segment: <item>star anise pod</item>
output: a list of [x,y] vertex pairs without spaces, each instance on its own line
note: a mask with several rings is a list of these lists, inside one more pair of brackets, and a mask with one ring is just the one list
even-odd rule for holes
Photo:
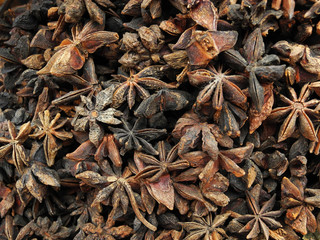
[[57,138],[63,141],[65,141],[72,138],[73,136],[71,132],[67,132],[61,128],[65,125],[65,123],[69,120],[65,119],[59,122],[58,121],[62,115],[59,112],[51,121],[50,117],[50,113],[48,109],[46,111],[38,113],[39,117],[34,123],[37,128],[33,134],[29,135],[32,138],[40,139],[44,137],[43,144],[45,156],[47,163],[49,167],[54,165],[55,158],[61,146],[62,145],[57,142]]
[[28,57],[29,53],[29,49],[30,41],[28,36],[27,35],[23,35],[23,33],[19,33],[19,39],[12,48],[13,49],[7,48],[1,48],[0,53],[0,59],[5,61],[4,65],[1,69],[1,73],[3,73],[3,84],[6,89],[11,89],[15,87],[15,84],[19,78],[20,74],[22,73],[25,68],[25,67],[22,62],[22,60]]
[[240,137],[242,128],[246,122],[248,118],[248,117],[245,111],[246,109],[241,108],[227,101],[224,101],[222,105],[222,109],[214,114],[214,119],[218,124],[223,133],[231,137]]
[[177,170],[181,170],[185,169],[189,166],[189,162],[182,159],[178,159],[177,149],[178,150],[177,145],[175,146],[168,152],[165,147],[165,142],[161,141],[158,144],[159,160],[152,156],[136,151],[134,155],[134,160],[139,170],[139,171],[135,178],[140,179],[145,179],[145,183],[148,190],[152,197],[164,205],[169,209],[172,210],[174,206],[174,201],[175,195],[173,186],[170,177],[169,173]]
[[110,227],[106,225],[101,224],[97,226],[91,223],[86,223],[82,228],[80,232],[76,236],[73,240],[83,240],[81,239],[88,240],[96,240],[94,239],[105,240],[124,239],[132,234],[133,230],[132,228],[126,225],[123,225],[114,227]]
[[[106,134],[102,139],[98,147],[96,147],[89,139],[88,132],[78,132],[72,131],[77,141],[81,144],[76,150],[66,155],[66,158],[70,159],[76,165],[75,168],[77,168],[77,164],[81,168],[82,164],[90,164],[88,165],[96,164],[96,162],[100,162],[109,158],[112,162],[114,166],[119,167],[122,165],[122,160],[120,154],[119,149],[113,134]],[[96,161],[95,163],[90,161],[94,159]]]
[[78,132],[72,131],[76,139],[80,144],[80,145],[76,150],[71,153],[66,154],[66,158],[70,159],[74,161],[77,161],[76,165],[81,164],[82,161],[88,160],[93,157],[95,161],[99,162],[103,160],[107,157],[111,160],[114,166],[119,167],[122,165],[122,161],[119,150],[114,138],[113,134],[108,134],[103,137],[98,147],[96,147],[89,139],[88,132]]
[[122,116],[121,112],[113,108],[109,108],[104,111],[105,107],[111,103],[111,96],[113,89],[108,88],[103,91],[99,92],[95,98],[95,103],[92,101],[94,97],[87,97],[81,96],[81,100],[85,105],[85,107],[81,106],[76,106],[76,113],[82,117],[77,118],[77,117],[73,120],[72,124],[76,131],[86,131],[89,124],[89,138],[92,143],[97,147],[98,147],[101,140],[104,134],[103,127],[97,123],[100,122],[110,124],[119,124],[122,122],[116,118]]
[[[160,187],[163,187],[163,192],[167,191],[165,186],[168,186],[171,180],[174,190],[174,198],[175,206],[179,211],[180,214],[185,215],[189,210],[189,203],[187,202],[193,201],[196,206],[194,211],[195,213],[200,212],[215,212],[218,208],[205,198],[206,197],[211,200],[216,204],[217,203],[216,199],[203,192],[195,183],[197,181],[198,177],[201,172],[202,168],[199,168],[191,168],[186,170],[179,174],[175,173],[169,179],[165,181],[166,176],[164,176],[161,182],[166,184]],[[200,206],[201,211],[197,211],[197,206]],[[149,183],[152,191],[153,184]],[[153,196],[154,197],[156,196],[154,191]],[[157,185],[154,184],[156,186],[154,187],[156,190]],[[216,205],[222,205],[221,203]]]
[[[263,36],[267,36],[270,30],[275,31],[279,28],[278,19],[283,15],[283,11],[277,11],[269,8],[267,0],[255,1],[249,1],[243,0],[245,1],[241,1],[241,5],[237,4],[231,5],[232,10],[228,12],[228,17],[230,17],[236,24],[241,23],[241,26],[245,29],[249,27],[254,28],[260,28],[262,32]],[[237,19],[239,14],[241,19]],[[241,9],[237,9],[238,6]]]
[[183,115],[178,121],[175,128],[172,133],[175,138],[180,139],[179,144],[179,149],[178,151],[181,156],[186,153],[195,148],[201,146],[202,150],[210,156],[212,160],[208,162],[201,175],[200,174],[200,179],[207,174],[211,175],[217,172],[221,167],[239,177],[243,176],[246,173],[235,163],[240,163],[244,158],[250,156],[253,149],[253,144],[249,144],[245,147],[226,150],[219,150],[218,144],[223,147],[231,148],[233,145],[233,140],[229,137],[221,132],[218,126],[214,124],[208,124],[207,122],[203,121],[193,112],[190,112]]
[[230,215],[230,213],[226,213],[218,215],[216,215],[213,220],[213,218],[212,213],[209,213],[206,217],[194,216],[192,218],[192,222],[180,222],[180,223],[185,231],[189,232],[185,238],[186,240],[189,239],[218,240],[227,239],[228,237],[223,227],[224,224]]
[[[72,209],[73,211],[69,214],[72,216],[79,216],[77,219],[77,223],[76,230],[83,228],[86,223],[91,222],[95,224],[100,225],[104,222],[103,218],[100,214],[101,210],[98,206],[93,206],[92,208],[91,204],[96,194],[93,192],[89,192],[87,196],[85,197],[82,193],[78,194],[75,202],[68,206],[68,209]],[[86,198],[86,200],[82,199]]]
[[293,0],[272,0],[272,8],[276,10],[279,10],[281,5],[282,5],[282,9],[284,10],[284,16],[289,19],[291,19],[293,17],[295,8],[295,1]]
[[8,187],[2,182],[0,182],[0,191],[1,195],[0,208],[0,217],[2,218],[6,217],[5,216],[11,208],[13,208],[15,204],[15,200],[16,190],[15,188],[12,189]]
[[31,167],[25,169],[21,177],[17,180],[16,185],[17,191],[19,195],[22,202],[26,203],[25,192],[28,192],[40,202],[46,197],[47,186],[56,187],[60,187],[60,179],[58,173],[54,170],[49,168],[42,163],[37,161],[33,161]]
[[156,93],[151,95],[142,101],[139,106],[134,113],[137,117],[151,118],[157,114],[162,114],[166,111],[171,111],[180,110],[188,106],[192,97],[188,92],[179,90],[165,89],[161,89]]
[[280,107],[273,109],[269,118],[271,120],[279,120],[285,116],[289,113],[280,128],[278,136],[278,142],[283,141],[291,136],[295,130],[296,126],[297,118],[299,119],[299,129],[301,134],[306,138],[312,141],[317,141],[317,135],[312,121],[309,116],[314,117],[318,117],[318,111],[309,108],[319,104],[320,100],[316,99],[312,99],[308,101],[308,99],[312,92],[311,91],[308,84],[305,84],[302,88],[298,99],[296,92],[292,87],[288,87],[291,96],[291,100],[283,95],[279,95],[281,100],[289,106]]
[[[189,166],[189,162],[184,159],[175,160],[178,158],[177,151],[177,145],[175,146],[169,151],[165,148],[165,142],[159,142],[158,147],[160,161],[153,157],[145,154],[135,153],[134,160],[139,170],[135,177],[142,180],[149,193],[157,202],[162,204],[172,211],[175,205],[181,214],[185,214],[189,209],[187,200],[193,200],[201,202],[209,211],[213,211],[215,208],[208,202],[203,197],[199,188],[196,185],[184,183],[187,182],[195,182],[199,174],[199,171],[191,169],[185,171],[180,174],[176,174],[177,171],[185,169]],[[142,200],[143,201],[147,200],[146,194]],[[147,176],[151,174],[151,178]]]
[[80,30],[79,25],[74,26],[72,29],[72,39],[64,39],[61,43],[57,48],[57,52],[51,57],[46,66],[36,73],[41,74],[50,74],[60,76],[77,73],[75,72],[82,68],[87,58],[89,53],[93,53],[99,48],[104,45],[112,43],[118,40],[119,38],[118,34],[114,32],[100,31],[101,26],[95,22],[90,21]]
[[319,53],[317,50],[317,46],[312,46],[304,45],[296,43],[290,43],[284,40],[282,40],[271,46],[280,53],[280,57],[282,60],[287,62],[294,66],[294,71],[296,72],[293,77],[295,78],[297,82],[301,81],[302,82],[310,82],[315,81],[319,79],[318,75],[320,74],[319,68],[318,67],[320,59],[319,57]]
[[161,5],[161,1],[159,0],[150,0],[152,1],[146,0],[139,1],[133,0],[129,0],[122,10],[120,14],[127,15],[137,17],[141,16],[144,22],[149,23],[154,19],[155,19],[161,16],[162,10]]
[[192,85],[197,86],[205,85],[204,87],[199,93],[197,97],[196,103],[196,107],[207,102],[212,102],[212,107],[216,110],[221,110],[224,99],[225,99],[234,104],[241,107],[247,102],[247,98],[240,88],[237,84],[241,84],[245,81],[245,77],[241,75],[229,75],[230,70],[223,72],[221,65],[217,71],[214,66],[209,64],[208,69],[200,69],[188,72],[189,81]]
[[93,59],[90,57],[85,63],[83,69],[83,73],[82,77],[81,77],[77,75],[70,75],[63,77],[64,81],[77,85],[80,85],[85,87],[83,88],[74,90],[67,93],[60,97],[53,100],[51,104],[63,104],[70,101],[74,100],[78,98],[82,95],[92,96],[96,96],[102,89],[102,87],[99,81],[96,73],[95,66]]
[[90,17],[90,19],[102,25],[105,23],[105,12],[100,8],[106,8],[115,7],[115,5],[109,0],[95,0],[97,1],[91,0],[65,0],[59,7],[59,13],[64,15],[65,21],[65,22],[70,23],[76,23],[80,21],[82,17],[85,12],[86,9]]
[[117,86],[117,88],[113,94],[112,106],[116,108],[120,107],[126,100],[130,110],[134,106],[137,92],[141,99],[144,99],[150,96],[150,92],[144,88],[146,87],[152,89],[172,88],[176,88],[176,86],[171,84],[166,83],[153,76],[153,72],[157,73],[162,66],[150,66],[143,69],[139,73],[134,74],[133,70],[130,71],[130,76],[128,77],[124,75],[114,75],[113,77],[117,80],[123,82]]
[[21,126],[19,131],[17,135],[16,127],[9,120],[8,122],[8,127],[11,139],[6,138],[4,137],[0,137],[0,142],[4,143],[8,143],[5,145],[0,147],[0,157],[1,159],[6,157],[11,151],[12,153],[12,159],[13,163],[19,172],[19,173],[23,173],[24,165],[28,166],[29,158],[23,145],[23,144],[27,139],[28,138],[32,128],[30,122],[26,123]]
[[[197,2],[198,6],[191,10],[191,18],[197,22],[200,25],[209,30],[205,31],[201,30],[196,30],[196,25],[189,28],[183,32],[177,42],[173,47],[173,49],[185,49],[187,52],[189,60],[191,65],[198,66],[205,66],[222,51],[226,51],[234,46],[236,42],[239,34],[235,31],[220,31],[217,29],[218,19],[218,13],[216,8],[212,2],[207,0]],[[202,16],[205,12],[208,16],[204,17]]]
[[135,69],[139,71],[150,65],[162,63],[163,61],[161,58],[161,53],[160,49],[165,45],[164,36],[161,31],[158,25],[153,24],[149,27],[142,26],[138,29],[138,33],[132,33],[126,32],[123,37],[120,41],[120,49],[126,51],[123,55],[119,60],[122,65],[127,68],[131,68]]
[[139,220],[147,227],[153,231],[155,231],[156,227],[149,223],[143,216],[140,211],[133,191],[130,185],[129,181],[132,174],[130,170],[126,167],[123,171],[118,167],[111,167],[107,161],[103,161],[99,164],[103,172],[102,175],[96,172],[90,171],[86,171],[76,175],[76,178],[80,179],[87,184],[101,189],[96,196],[92,203],[92,207],[104,201],[108,200],[112,202],[113,208],[112,212],[109,215],[108,219],[112,219],[118,207],[121,207],[123,214],[127,212],[129,204],[130,203],[134,212]]
[[276,201],[276,194],[273,195],[269,200],[265,202],[260,209],[259,202],[260,195],[255,197],[248,191],[246,191],[246,197],[248,205],[252,214],[248,214],[241,216],[235,219],[241,222],[247,222],[245,226],[240,229],[239,233],[245,232],[249,232],[247,236],[247,239],[253,238],[257,237],[259,233],[263,233],[266,240],[268,240],[270,235],[269,230],[270,232],[269,226],[273,229],[283,227],[280,223],[274,219],[280,216],[283,211],[279,210],[275,211],[271,211]]
[[44,88],[46,87],[50,89],[51,90],[60,88],[59,87],[55,82],[58,78],[53,76],[45,75],[38,75],[36,70],[30,69],[28,69],[21,73],[21,74],[19,78],[16,83],[16,85],[23,85],[17,93],[18,96],[27,97],[32,97],[40,95]]
[[123,128],[118,128],[108,127],[114,134],[115,139],[117,139],[122,146],[120,150],[121,155],[124,155],[128,151],[133,149],[139,151],[144,151],[149,154],[157,155],[158,153],[149,142],[162,136],[167,133],[166,129],[144,128],[146,124],[146,119],[140,118],[136,120],[135,125],[131,126],[127,121],[123,120],[122,121]]
[[[292,227],[296,231],[304,235],[310,232],[315,232],[317,227],[317,221],[315,217],[312,212],[315,207],[320,208],[320,198],[319,189],[311,189],[305,188],[305,184],[303,182],[296,179],[290,179],[283,177],[281,185],[281,203],[282,207],[286,209],[285,223]],[[310,197],[307,195],[311,195]]]
[[161,140],[158,144],[159,160],[153,156],[145,154],[141,152],[135,151],[135,157],[136,164],[146,164],[142,171],[139,172],[136,176],[137,179],[147,179],[150,183],[158,181],[161,176],[172,171],[181,170],[186,169],[189,165],[189,161],[182,159],[178,159],[178,145],[176,145],[166,154],[165,142]]
[[265,52],[265,45],[261,34],[261,30],[258,28],[251,32],[247,38],[243,48],[244,58],[242,56],[238,51],[234,50],[229,50],[224,53],[225,60],[230,64],[230,67],[238,71],[243,72],[247,75],[249,82],[249,92],[252,99],[253,103],[260,113],[264,102],[264,90],[259,81],[269,82],[273,82],[279,80],[283,76],[285,69],[285,65],[280,65],[280,58],[276,55],[267,55],[263,56]]
[[69,237],[72,232],[72,229],[67,227],[63,226],[63,223],[60,217],[56,221],[52,221],[47,217],[39,217],[35,220],[30,221],[27,225],[22,228],[16,239],[18,240],[22,240],[27,234],[33,233],[36,235],[41,237],[46,240],[59,239],[64,239]]

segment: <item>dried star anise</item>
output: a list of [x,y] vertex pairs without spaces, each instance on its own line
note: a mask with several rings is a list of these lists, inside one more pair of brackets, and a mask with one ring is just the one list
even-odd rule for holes
[[318,158],[320,145],[320,0],[99,0],[0,0],[0,240],[53,239],[96,240],[100,239],[161,240],[205,240],[272,239],[279,240],[320,239],[320,165]]
[[299,129],[301,134],[306,138],[312,141],[317,141],[317,135],[313,123],[309,117],[310,116],[318,117],[318,111],[314,110],[310,108],[320,103],[319,99],[312,99],[308,101],[309,96],[311,95],[311,91],[307,83],[302,88],[298,99],[296,92],[292,87],[288,87],[292,100],[291,100],[283,95],[280,95],[280,99],[289,106],[280,107],[273,109],[269,117],[270,120],[279,120],[283,117],[289,114],[284,121],[280,128],[278,136],[278,142],[283,141],[288,138],[292,135],[296,128],[296,122],[298,117],[299,121]]
[[37,161],[33,161],[31,167],[25,169],[20,179],[16,183],[16,188],[22,202],[26,202],[25,196],[25,192],[28,192],[40,202],[46,197],[47,186],[60,187],[60,180],[58,175],[56,171],[47,167],[42,163]]
[[216,70],[215,66],[209,65],[208,69],[199,69],[194,71],[188,72],[188,75],[190,84],[197,86],[202,85],[206,85],[199,93],[197,97],[196,103],[196,107],[207,102],[211,102],[213,108],[217,110],[221,110],[224,99],[225,99],[239,106],[243,106],[246,102],[247,98],[245,95],[237,85],[242,83],[245,81],[245,77],[241,75],[229,75],[230,70],[223,72],[221,66]]
[[265,52],[265,45],[261,34],[261,30],[257,28],[247,37],[246,42],[243,49],[245,59],[238,51],[234,50],[229,50],[224,53],[225,59],[229,64],[230,62],[230,67],[238,71],[245,72],[248,78],[249,82],[249,92],[252,99],[253,103],[260,113],[264,102],[264,90],[259,81],[258,80],[266,82],[273,82],[280,79],[284,75],[285,65],[279,65],[280,61],[279,57],[275,55],[267,55],[263,56]]
[[[114,88],[110,87],[98,93],[96,97],[88,97],[81,96],[81,100],[85,105],[85,107],[81,106],[76,106],[76,113],[82,117],[77,117],[73,120],[72,124],[76,131],[86,131],[89,124],[89,139],[97,148],[104,134],[104,129],[97,123],[99,122],[109,124],[114,124],[116,125],[121,123],[121,121],[115,117],[121,117],[123,113],[113,108],[109,108],[105,110],[104,109],[108,104],[110,106],[113,89]],[[95,104],[92,100],[95,98]]]
[[[241,148],[236,148],[232,149],[233,144],[233,140],[221,132],[218,126],[206,122],[202,122],[196,114],[191,112],[183,115],[178,121],[175,128],[172,133],[175,138],[180,138],[178,150],[180,155],[186,153],[200,145],[202,145],[202,151],[208,153],[212,160],[208,162],[201,175],[200,174],[200,179],[207,174],[215,174],[219,169],[221,167],[239,177],[245,175],[244,171],[235,163],[240,163],[243,159],[251,154],[253,148],[253,144],[248,144],[248,146]],[[232,148],[229,150],[219,150],[218,144],[224,147]]]
[[[282,207],[286,209],[286,214],[285,223],[292,227],[296,231],[304,235],[310,232],[315,232],[317,227],[317,221],[315,217],[312,212],[315,207],[320,207],[319,194],[319,189],[311,189],[305,188],[305,184],[301,181],[295,179],[291,180],[285,177],[282,179],[281,190],[281,203]],[[307,194],[311,194],[316,196],[307,197]]]
[[39,74],[50,74],[58,76],[61,76],[69,74],[74,74],[78,70],[82,68],[87,58],[89,53],[93,53],[99,48],[104,45],[109,44],[118,40],[119,38],[117,33],[105,31],[101,31],[101,26],[93,21],[90,21],[83,27],[81,31],[78,25],[74,26],[72,29],[72,39],[64,39],[61,43],[57,48],[57,52],[51,57],[47,64],[44,68],[37,72]]
[[146,122],[144,118],[140,118],[136,120],[135,125],[131,126],[127,121],[123,120],[122,121],[123,128],[118,128],[108,127],[114,134],[115,139],[117,139],[122,146],[120,150],[121,155],[124,155],[128,151],[133,149],[139,151],[144,151],[149,154],[157,155],[158,153],[149,142],[162,136],[166,134],[166,129],[144,128]]
[[139,106],[134,113],[137,117],[141,117],[150,118],[155,115],[160,113],[161,115],[165,111],[169,111],[180,110],[188,106],[190,98],[189,93],[180,90],[162,89],[156,93],[151,95],[142,101]]
[[166,83],[153,76],[153,71],[158,72],[158,69],[161,69],[161,66],[151,66],[145,68],[139,72],[134,75],[133,70],[130,71],[130,75],[129,77],[122,75],[114,75],[115,79],[120,81],[124,83],[119,84],[113,94],[112,106],[116,108],[120,107],[126,100],[130,110],[133,107],[136,101],[137,92],[140,98],[144,99],[150,96],[150,93],[144,87],[152,89],[173,88],[177,86],[170,84]]
[[132,172],[127,168],[125,168],[122,173],[121,168],[115,167],[112,168],[107,161],[104,161],[99,164],[103,172],[103,175],[92,171],[86,171],[82,173],[76,175],[76,178],[79,178],[87,184],[94,186],[98,185],[102,186],[101,189],[96,196],[92,204],[94,206],[106,200],[112,201],[113,207],[113,211],[109,215],[108,219],[113,217],[117,208],[121,207],[123,212],[126,213],[130,202],[133,210],[137,217],[145,226],[154,231],[156,230],[156,227],[149,223],[143,216],[140,211],[133,191],[131,187],[129,182]]
[[174,146],[168,153],[166,153],[165,144],[162,140],[158,144],[159,160],[152,156],[136,151],[135,154],[135,161],[139,161],[135,163],[147,165],[136,175],[136,178],[143,178],[148,180],[148,182],[153,182],[158,181],[161,176],[171,171],[179,170],[183,170],[189,166],[189,162],[183,159],[175,160],[178,156],[178,145]]
[[72,209],[73,210],[70,214],[71,216],[75,216],[80,215],[77,220],[77,223],[76,230],[83,228],[85,224],[91,220],[92,223],[97,224],[102,224],[103,222],[103,217],[100,215],[101,209],[97,206],[92,207],[91,204],[96,194],[92,193],[88,194],[87,200],[83,200],[84,196],[81,192],[80,194],[78,194],[75,202],[68,206],[68,209]]
[[20,37],[19,35],[19,39],[15,44],[15,45],[10,52],[10,48],[1,48],[0,53],[0,59],[4,60],[5,62],[3,67],[1,67],[1,73],[6,73],[3,77],[3,84],[6,89],[10,89],[14,88],[16,82],[19,78],[18,76],[20,75],[25,68],[22,62],[22,60],[26,58],[28,56],[29,52],[29,47],[30,41],[28,36],[22,36],[22,32]]
[[17,95],[25,97],[37,96],[40,95],[44,88],[47,87],[50,89],[56,89],[60,87],[53,81],[57,79],[57,78],[52,76],[44,75],[38,75],[36,74],[36,70],[30,69],[28,69],[21,73],[20,77],[16,83],[16,85],[20,85],[24,86],[17,92]]
[[[205,31],[201,30],[196,30],[196,25],[189,28],[182,34],[173,48],[176,49],[186,49],[190,63],[191,65],[198,66],[205,66],[222,51],[226,51],[234,46],[236,42],[239,34],[235,31],[220,31],[217,29],[218,17],[218,13],[216,8],[212,2],[207,0],[204,0],[199,3],[197,7],[193,9],[191,16],[198,24],[209,30]],[[205,13],[210,16],[203,17],[200,13]]]
[[248,27],[253,28],[260,28],[264,37],[269,33],[270,30],[276,31],[279,28],[278,19],[283,15],[283,11],[278,11],[268,8],[268,0],[254,1],[248,1],[244,0],[239,4],[231,4],[229,7],[229,12],[227,13],[228,17],[232,19],[235,24],[241,24],[241,28],[247,29]]
[[77,75],[72,75],[66,76],[63,78],[66,82],[71,83],[77,85],[81,85],[85,87],[85,88],[78,89],[67,93],[60,97],[53,100],[52,103],[55,104],[62,104],[78,98],[82,95],[92,96],[96,96],[102,89],[101,85],[97,77],[95,66],[94,62],[92,58],[88,58],[88,59],[85,63],[83,69],[83,76],[81,77]]
[[271,211],[275,203],[276,199],[275,193],[269,200],[265,202],[260,209],[259,202],[259,196],[253,197],[249,191],[246,191],[247,201],[251,211],[254,214],[248,214],[241,216],[235,219],[241,222],[247,222],[246,225],[238,232],[248,232],[247,239],[253,238],[257,237],[260,232],[264,235],[265,239],[268,240],[270,235],[269,230],[269,226],[273,229],[282,227],[282,225],[274,219],[278,217],[282,214],[282,210]]
[[109,227],[106,225],[101,224],[97,226],[91,223],[86,223],[82,228],[80,232],[76,235],[75,240],[79,240],[83,239],[88,240],[94,239],[105,240],[124,239],[124,238],[129,236],[132,234],[133,230],[132,228],[126,225],[119,226],[113,227]]
[[32,128],[30,122],[26,123],[21,126],[19,131],[17,135],[16,127],[9,121],[8,122],[8,127],[10,135],[10,139],[4,137],[0,137],[0,142],[4,143],[8,143],[5,145],[0,147],[0,158],[5,158],[11,151],[12,153],[12,162],[20,173],[22,173],[24,168],[24,165],[28,166],[29,159],[23,144],[27,139],[28,138]]
[[162,62],[160,49],[164,46],[164,36],[161,31],[158,25],[152,25],[148,27],[143,26],[138,29],[138,33],[132,33],[126,32],[123,37],[120,41],[121,45],[119,49],[127,51],[119,60],[119,64],[120,62],[124,67],[137,69],[139,71],[146,67],[154,64],[158,64]]
[[129,0],[122,10],[121,12],[123,15],[136,16],[134,17],[142,16],[143,21],[149,24],[152,20],[161,16],[161,1],[159,0],[144,0],[140,1],[134,0]]
[[56,221],[52,221],[47,217],[39,217],[35,220],[30,221],[27,225],[22,228],[16,239],[19,240],[24,238],[27,234],[32,233],[43,238],[44,239],[48,240],[57,239],[64,239],[69,237],[72,231],[73,230],[64,226],[63,227],[63,223],[60,217]]
[[115,5],[109,0],[99,0],[95,1],[89,0],[67,0],[63,1],[59,8],[59,14],[63,14],[64,18],[67,23],[75,23],[81,20],[81,19],[84,14],[86,8],[91,20],[92,20],[102,25],[105,23],[105,13],[101,8],[101,7],[106,8],[115,7]]
[[89,134],[80,132],[73,132],[77,141],[80,143],[80,146],[74,151],[66,155],[67,158],[76,161],[80,162],[85,160],[89,160],[93,156],[97,162],[104,160],[108,156],[112,162],[116,167],[120,167],[122,165],[122,161],[119,150],[115,142],[114,136],[112,134],[108,134],[103,137],[98,147],[95,146],[89,139]]
[[44,137],[43,143],[45,155],[48,166],[52,166],[53,165],[58,151],[62,146],[57,142],[56,138],[57,138],[63,141],[70,139],[73,137],[72,133],[59,129],[64,126],[68,119],[58,122],[60,116],[61,116],[59,112],[54,118],[55,119],[50,120],[50,114],[49,110],[39,113],[39,119],[34,122],[37,128],[33,134],[29,135],[32,138],[40,139]]
[[173,171],[186,169],[189,165],[189,162],[183,159],[178,159],[177,149],[178,150],[177,145],[172,148],[169,152],[166,151],[165,144],[162,140],[158,144],[159,160],[153,156],[145,154],[141,152],[136,151],[134,156],[134,160],[139,169],[141,169],[135,178],[140,179],[146,179],[146,183],[151,183],[149,191],[151,195],[154,195],[154,198],[167,207],[167,208],[172,210],[174,206],[174,189],[171,182],[168,187],[165,183],[168,178],[168,173]]
[[218,240],[226,239],[229,237],[228,236],[223,228],[223,226],[226,221],[230,215],[230,213],[226,213],[218,215],[216,215],[213,220],[213,218],[211,213],[209,213],[206,217],[194,216],[193,216],[192,220],[194,221],[190,222],[182,222],[180,223],[184,229],[188,232],[188,234],[185,239],[203,239],[203,240],[207,239]]
[[[198,177],[199,173],[199,169],[191,169],[183,171],[180,175],[179,173],[177,176],[177,172],[163,173],[156,182],[151,182],[147,179],[140,179],[141,199],[149,213],[153,211],[154,205],[154,199],[160,204],[159,207],[164,207],[172,210],[174,206],[179,210],[180,214],[185,214],[188,212],[189,208],[188,200],[193,200],[200,203],[204,206],[210,211],[214,211],[217,209],[212,205],[203,197],[199,188],[195,185],[190,183],[196,181]],[[152,166],[145,164],[139,159],[135,157],[135,162],[138,169],[133,169],[133,171],[139,178],[139,173],[143,172],[145,168],[148,172]],[[174,158],[175,155],[171,156],[172,149],[176,151],[176,148],[172,148],[168,154],[168,157]],[[177,160],[183,163],[184,160]],[[182,166],[184,164],[179,164]]]

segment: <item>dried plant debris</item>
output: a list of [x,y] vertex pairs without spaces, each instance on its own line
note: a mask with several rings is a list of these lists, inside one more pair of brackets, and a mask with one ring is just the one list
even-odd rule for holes
[[0,239],[83,239],[178,240],[307,239],[319,239],[320,225],[320,165],[318,157],[320,150],[320,3],[314,0],[125,0],[52,0],[0,1]]

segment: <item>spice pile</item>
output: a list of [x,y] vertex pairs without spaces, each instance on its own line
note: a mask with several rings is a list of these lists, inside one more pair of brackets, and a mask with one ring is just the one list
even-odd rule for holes
[[7,1],[0,7],[0,196],[0,239],[155,239],[159,240],[226,239],[320,239],[320,165],[319,161],[320,141],[320,2],[313,0],[167,0],[57,0]]

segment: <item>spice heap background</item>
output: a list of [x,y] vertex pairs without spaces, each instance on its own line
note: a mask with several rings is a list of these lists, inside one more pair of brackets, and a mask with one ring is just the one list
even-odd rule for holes
[[0,239],[174,239],[277,239],[320,239],[320,166],[319,161],[320,141],[320,2],[309,0],[276,0],[270,1],[238,0],[131,0],[127,1],[95,0],[38,0],[30,1],[6,0],[0,8]]

